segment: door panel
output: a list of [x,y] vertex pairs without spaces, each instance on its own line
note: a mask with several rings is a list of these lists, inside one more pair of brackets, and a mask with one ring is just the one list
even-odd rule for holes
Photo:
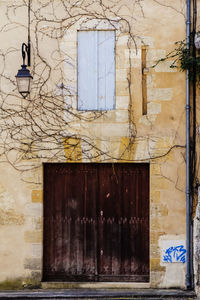
[[148,199],[149,189],[147,184],[144,180],[144,173],[147,172],[145,164],[142,170],[142,165],[131,165],[113,164],[112,167],[109,165],[103,165],[99,172],[99,182],[101,186],[99,198],[100,220],[99,225],[99,268],[100,280],[120,281],[123,280],[130,281],[135,280],[144,281],[148,280],[149,270],[148,264],[149,256],[149,223],[148,219],[149,213],[149,203]]
[[96,188],[95,181],[96,175],[96,170],[88,165],[64,164],[46,164],[44,172],[44,197],[45,201],[44,212],[44,270],[43,274],[44,280],[93,280],[97,269],[96,264],[96,203],[92,200],[96,198]]
[[85,163],[75,164],[44,164],[44,242],[43,265],[43,280],[66,281],[149,281],[149,164],[89,164]]

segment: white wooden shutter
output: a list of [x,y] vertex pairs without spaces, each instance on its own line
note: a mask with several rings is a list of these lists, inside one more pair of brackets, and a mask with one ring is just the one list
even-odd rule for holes
[[115,108],[115,31],[79,31],[78,34],[78,110],[111,110]]

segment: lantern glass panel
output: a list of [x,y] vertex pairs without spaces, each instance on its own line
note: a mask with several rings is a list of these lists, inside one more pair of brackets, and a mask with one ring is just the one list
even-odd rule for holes
[[18,77],[16,78],[17,82],[17,86],[19,91],[22,95],[23,97],[28,95],[30,92],[31,83],[32,79],[31,77]]

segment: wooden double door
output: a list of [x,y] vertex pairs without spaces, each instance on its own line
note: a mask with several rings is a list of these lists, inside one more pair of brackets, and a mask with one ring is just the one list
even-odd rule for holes
[[145,282],[149,281],[149,164],[130,164],[122,163],[118,164],[104,163],[100,164],[86,163],[56,163],[52,164],[44,164],[44,226],[43,281],[134,281]]

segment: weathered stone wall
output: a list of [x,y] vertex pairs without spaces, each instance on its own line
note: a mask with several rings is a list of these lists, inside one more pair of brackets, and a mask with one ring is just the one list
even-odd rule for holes
[[[185,7],[182,0],[153,1],[155,0],[139,1],[120,0],[115,3],[108,1],[83,1],[76,5],[74,1],[67,1],[67,8],[60,0],[46,1],[33,0],[31,10],[32,73],[34,73],[34,82],[29,100],[21,100],[17,93],[16,86],[12,81],[20,64],[20,46],[26,39],[26,8],[23,1],[0,1],[0,8],[4,16],[0,21],[0,37],[5,42],[1,46],[2,73],[6,76],[1,79],[1,101],[6,103],[6,115],[1,123],[4,129],[10,127],[15,136],[3,129],[1,145],[3,149],[0,167],[1,178],[0,185],[0,234],[1,238],[0,259],[3,265],[0,272],[0,279],[3,288],[15,281],[24,286],[40,282],[42,271],[42,206],[43,185],[42,162],[49,162],[150,162],[150,287],[185,287],[185,263],[167,263],[162,261],[162,251],[167,246],[173,246],[178,241],[185,242],[186,223],[185,194],[185,74],[169,67],[172,61],[163,61],[153,68],[156,62],[174,49],[174,43],[185,38]],[[116,29],[116,110],[101,112],[77,112],[77,30]],[[142,114],[142,47],[146,48],[147,114]],[[21,127],[20,135],[13,130],[18,126],[18,122],[30,109],[30,114],[23,127],[30,123],[26,133]],[[10,103],[19,105],[20,109],[14,124],[9,112]],[[53,127],[49,129],[47,125],[49,121]],[[63,110],[63,100],[67,108]],[[56,104],[62,108],[58,112]],[[50,109],[56,111],[56,116]],[[32,113],[34,121],[30,118]],[[53,135],[50,129],[54,130]]]
[[200,233],[199,235],[200,229],[200,223],[199,225],[200,217],[200,188],[198,188],[198,200],[196,208],[196,211],[194,219],[194,280],[196,288],[197,293],[199,294],[200,290],[199,291],[200,281],[200,277],[199,279],[200,271],[200,263],[199,265],[200,259]]

